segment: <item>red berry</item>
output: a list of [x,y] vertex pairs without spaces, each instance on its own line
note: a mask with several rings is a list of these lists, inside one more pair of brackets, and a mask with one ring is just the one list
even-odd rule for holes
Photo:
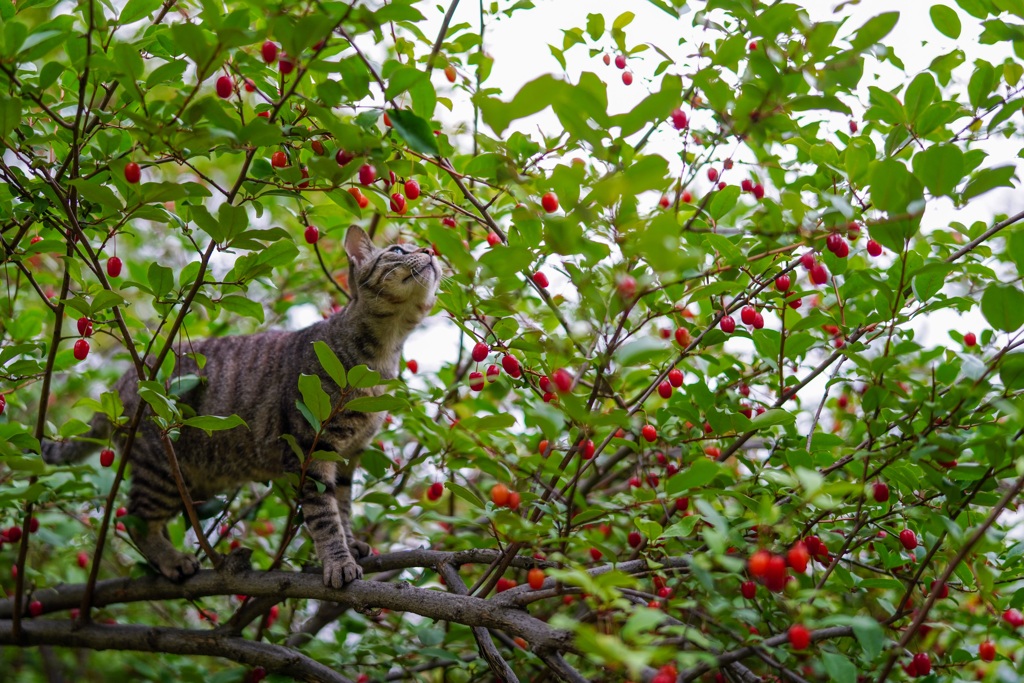
[[545,578],[545,574],[543,570],[538,568],[533,568],[528,573],[528,583],[532,590],[539,590],[542,588]]
[[103,449],[100,454],[100,462],[101,466],[106,467],[110,467],[113,463],[115,458],[115,454],[113,450],[109,449]]
[[603,63],[607,66],[611,64],[611,60],[610,56],[606,52],[602,57]]
[[489,246],[494,247],[501,243],[501,238],[495,233],[489,232],[486,238]]
[[390,206],[393,212],[403,215],[406,213],[407,207],[406,198],[400,193],[396,192],[391,195],[390,200]]
[[707,171],[707,176],[709,181],[714,182],[718,179],[718,171],[714,168],[709,168]]
[[230,97],[234,90],[234,80],[229,76],[225,75],[218,78],[216,82],[216,91],[218,96],[224,99],[226,99]]
[[748,46],[749,51],[755,51],[757,48],[757,43],[753,41],[751,41]]
[[624,85],[628,86],[632,84],[634,78],[632,72],[628,71],[623,71],[621,78]]
[[849,243],[843,239],[839,244],[836,250],[833,252],[837,258],[846,258],[849,254]]
[[683,382],[683,373],[677,369],[673,369],[669,371],[667,378],[671,386],[679,388]]
[[842,237],[837,233],[830,233],[826,239],[826,248],[830,251],[834,253],[840,248],[840,245],[843,241]]
[[[680,497],[675,499],[674,504],[674,508],[676,512],[681,512],[685,511],[688,507],[689,501],[688,497]],[[670,468],[674,465],[671,462],[668,467]]]
[[691,203],[693,198],[691,192],[687,190],[682,193],[681,197],[681,201],[687,204]]
[[125,507],[120,507],[116,510],[115,515],[118,519],[127,515],[127,511]]
[[810,279],[813,284],[820,285],[825,285],[828,281],[829,275],[827,270],[823,264],[819,263],[815,263],[810,270]]
[[752,192],[756,199],[760,200],[764,197],[765,191],[763,186],[759,182],[752,187]]
[[673,127],[679,130],[685,130],[688,126],[687,114],[680,109],[676,109],[671,112],[670,117],[671,118]]
[[503,577],[497,581],[495,588],[496,593],[500,593],[510,589],[516,586],[518,584],[513,580],[507,579]]
[[414,374],[418,372],[418,363],[415,359],[411,359],[406,362],[407,369]]
[[794,310],[799,308],[802,304],[802,298],[794,298],[787,303]]
[[336,162],[339,166],[343,166],[347,164],[352,161],[355,157],[355,155],[343,149],[339,149],[336,153],[335,158]]
[[596,451],[596,447],[593,441],[588,439],[583,442],[580,447],[579,450],[583,459],[587,460],[592,459]]
[[637,283],[636,285],[636,279],[629,275],[626,275],[617,281],[617,291],[620,298],[627,300],[631,299],[635,296]]
[[271,161],[272,166],[278,168],[285,168],[288,164],[287,155],[282,151],[277,151],[272,154]]
[[[943,583],[939,589],[937,595],[938,599],[943,599],[948,598],[949,594],[949,587],[947,583]],[[932,581],[929,587],[929,591],[933,591],[936,587],[937,581]]]
[[469,373],[469,383],[471,390],[478,392],[484,388],[485,384],[485,380],[483,374],[477,371]]
[[628,483],[631,488],[640,488],[642,485],[640,478],[636,476],[634,476],[629,479]]
[[748,325],[752,325],[754,321],[754,318],[757,312],[753,306],[748,305],[741,308],[741,320],[744,324]]
[[658,386],[658,392],[661,397],[665,399],[670,398],[673,392],[673,388],[671,384],[667,381],[662,381]]
[[488,383],[492,383],[497,380],[500,374],[500,369],[496,364],[492,364],[487,367],[485,374]]
[[519,493],[514,491],[510,492],[507,506],[513,511],[518,509],[521,501],[521,497]]
[[29,603],[29,612],[32,617],[36,617],[41,615],[44,610],[43,605],[40,601],[36,600]]
[[548,392],[552,390],[552,386],[550,378],[546,376],[542,376],[539,381],[539,388],[544,392]]
[[501,507],[505,506],[508,502],[510,491],[506,485],[499,483],[492,487],[490,494],[492,502],[497,506]]
[[743,179],[740,184],[741,190],[745,192],[751,192],[753,189],[753,182],[749,179]]
[[277,59],[278,53],[278,46],[273,42],[268,40],[263,43],[261,47],[261,54],[265,63],[272,63]]
[[77,322],[77,328],[80,335],[87,337],[93,335],[93,325],[89,318],[85,317],[80,317]]
[[926,653],[918,653],[913,656],[912,662],[916,671],[916,676],[921,677],[929,675],[931,671],[931,663],[930,656]]
[[1010,608],[1005,611],[1002,616],[1003,621],[1013,628],[1018,628],[1024,625],[1024,616],[1017,608]]
[[988,639],[979,645],[979,657],[982,661],[989,662],[993,661],[996,655],[996,648],[993,642]]
[[283,75],[288,75],[295,69],[295,63],[287,54],[282,52],[278,64],[280,73]]
[[977,338],[974,332],[969,332],[964,335],[963,339],[965,346],[970,347],[974,347],[977,343]]
[[449,64],[444,69],[444,73],[447,79],[450,83],[454,83],[456,81],[457,75],[456,69],[453,65]]
[[721,330],[727,334],[731,334],[735,329],[735,320],[730,316],[724,316],[720,321],[720,326]]
[[517,359],[513,356],[509,355],[502,356],[502,366],[504,369],[511,377],[516,378],[520,377],[521,373],[520,365]]
[[677,328],[674,335],[677,343],[682,347],[685,348],[689,346],[691,342],[691,338],[689,333],[687,329],[683,328]]
[[600,560],[603,554],[600,550],[594,547],[589,548],[589,553],[593,561],[596,562]]
[[796,650],[803,650],[810,646],[811,636],[807,628],[799,624],[794,624],[788,631],[788,636],[791,646]]
[[486,359],[490,352],[490,348],[486,343],[478,342],[473,348],[471,354],[472,357],[475,362],[481,362]]
[[855,120],[850,120],[848,126],[849,124],[849,130],[851,134],[853,134],[857,133],[858,129],[858,124]]
[[640,533],[636,531],[633,531],[628,534],[627,539],[628,544],[632,547],[635,548],[640,546],[642,542],[642,538]]
[[305,241],[309,244],[317,244],[319,237],[319,230],[314,226],[307,226],[304,233]]
[[889,500],[890,492],[888,485],[883,482],[874,482],[872,489],[872,494],[875,501],[881,503],[885,502]]
[[533,274],[532,279],[535,284],[539,287],[546,288],[550,285],[547,277],[542,271],[538,271]]
[[765,575],[765,581],[766,587],[775,592],[781,591],[784,587],[786,579],[786,561],[783,557],[776,555],[771,555]]
[[669,207],[671,202],[667,195],[663,195],[659,201],[659,206],[664,209]]
[[124,176],[126,181],[130,184],[136,184],[140,182],[141,176],[141,170],[139,165],[134,162],[128,162],[124,169]]
[[802,573],[806,570],[810,555],[805,544],[799,541],[792,546],[787,555],[787,559],[790,567],[798,573]]
[[77,556],[77,563],[80,568],[84,569],[88,566],[89,562],[89,557],[87,553],[83,552],[79,552]]
[[748,570],[753,577],[760,578],[764,577],[767,573],[769,564],[773,556],[768,551],[762,550],[758,550],[748,559]]
[[566,370],[560,368],[554,372],[552,378],[556,388],[559,393],[565,393],[569,392],[572,386],[573,379],[571,374]]
[[875,257],[880,256],[882,252],[882,248],[880,244],[874,240],[869,240],[867,243],[867,251],[870,256]]
[[753,600],[756,595],[756,586],[755,582],[751,581],[746,581],[741,584],[741,594],[745,599],[749,600]]
[[376,178],[376,169],[371,164],[364,164],[359,168],[358,177],[360,184],[367,185],[372,184]]
[[420,195],[420,188],[419,183],[415,180],[407,180],[404,187],[406,195],[409,200],[416,200]]
[[552,213],[558,210],[559,204],[557,196],[552,192],[547,192],[542,197],[541,202],[542,206],[547,213]]
[[754,329],[762,329],[764,326],[764,320],[763,316],[760,312],[756,312],[754,318],[753,325]]
[[444,490],[444,485],[440,482],[435,482],[431,484],[428,490],[428,496],[429,500],[434,501],[438,500],[442,497]]
[[646,441],[650,442],[654,442],[657,438],[658,434],[656,428],[653,426],[648,424],[643,427],[641,431],[643,437]]
[[909,529],[905,529],[899,532],[899,539],[904,548],[908,550],[914,550],[918,545],[918,540],[914,531]]
[[615,57],[615,66],[620,69],[625,69],[626,63],[626,58],[624,54],[620,54]]
[[89,343],[84,339],[80,339],[75,342],[73,349],[74,357],[80,361],[85,359],[89,353],[90,347]]
[[38,517],[32,517],[29,521],[29,533],[36,533],[38,530],[40,525]]
[[21,540],[22,534],[22,529],[17,526],[11,526],[3,535],[5,536],[7,541],[11,543],[16,543]]

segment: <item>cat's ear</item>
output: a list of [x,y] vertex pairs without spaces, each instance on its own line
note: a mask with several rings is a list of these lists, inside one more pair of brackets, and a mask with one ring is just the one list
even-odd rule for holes
[[374,246],[371,240],[361,227],[352,224],[345,235],[344,247],[351,263],[358,265],[366,263],[370,258],[374,250]]

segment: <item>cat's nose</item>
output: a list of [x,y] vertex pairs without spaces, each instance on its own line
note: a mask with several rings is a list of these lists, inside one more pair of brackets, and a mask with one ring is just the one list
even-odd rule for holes
[[419,253],[427,254],[429,256],[433,256],[434,252],[433,248],[429,247],[424,247],[419,250]]

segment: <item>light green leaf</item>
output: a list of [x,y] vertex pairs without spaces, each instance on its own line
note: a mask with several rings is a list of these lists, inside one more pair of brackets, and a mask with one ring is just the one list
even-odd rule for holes
[[944,195],[950,196],[955,188],[963,179],[965,170],[962,150],[952,144],[936,144],[924,151],[917,154],[913,157],[913,165],[915,174],[922,180],[926,188],[933,194],[937,196]]
[[1024,293],[1015,286],[992,283],[987,286],[981,300],[981,310],[986,320],[996,329],[1007,332],[1012,332],[1024,325]]
[[303,402],[313,415],[322,423],[331,415],[331,405],[329,396],[322,388],[320,377],[315,375],[300,374],[298,385]]
[[380,396],[367,396],[355,398],[347,402],[344,406],[346,410],[361,412],[378,412],[402,410],[409,407],[408,401],[402,398],[385,394]]
[[220,304],[227,310],[244,316],[253,318],[262,323],[264,320],[264,311],[261,303],[241,295],[230,295],[221,299]]
[[857,670],[854,664],[846,657],[842,654],[825,651],[822,654],[824,666],[831,680],[837,683],[856,683],[857,677]]
[[721,466],[713,460],[701,458],[682,471],[670,478],[667,484],[667,494],[673,496],[703,486],[711,482],[721,471]]
[[183,422],[183,425],[200,429],[211,435],[213,431],[219,431],[231,429],[240,426],[249,427],[238,415],[233,415],[226,417],[207,415],[198,416],[187,419]]
[[944,5],[933,5],[929,10],[929,14],[932,22],[936,29],[944,35],[955,40],[960,37],[961,29],[961,23],[956,11]]
[[317,340],[313,344],[315,353],[322,367],[341,390],[347,386],[347,381],[345,369],[340,360],[331,348],[325,342]]
[[348,381],[354,388],[369,388],[377,385],[381,383],[381,377],[380,373],[370,370],[366,365],[359,365],[348,370]]
[[751,423],[754,429],[758,429],[771,426],[790,424],[796,420],[794,415],[782,409],[774,408],[752,418]]

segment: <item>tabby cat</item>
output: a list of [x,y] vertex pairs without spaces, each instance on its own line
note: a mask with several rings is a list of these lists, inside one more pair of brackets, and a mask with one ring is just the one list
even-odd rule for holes
[[[239,415],[249,426],[207,433],[184,426],[174,447],[186,485],[196,501],[250,481],[263,481],[300,471],[301,463],[281,435],[291,434],[305,453],[313,447],[315,433],[296,407],[299,373],[317,374],[335,406],[341,393],[320,367],[312,342],[325,341],[347,368],[365,364],[387,380],[398,376],[400,355],[406,338],[431,310],[442,271],[431,249],[398,244],[378,249],[362,229],[352,225],[345,237],[352,300],[334,316],[296,332],[274,331],[193,341],[188,350],[206,357],[202,371],[191,356],[178,357],[174,375],[196,374],[203,380],[179,399],[201,415]],[[354,539],[350,523],[351,482],[361,451],[379,430],[385,414],[343,410],[326,425],[315,449],[331,449],[347,461],[340,463],[313,459],[300,495],[304,519],[324,570],[324,584],[339,588],[363,575],[355,558],[367,555],[369,546]],[[196,556],[178,551],[168,540],[165,525],[183,507],[156,425],[144,419],[133,448],[128,512],[146,523],[130,532],[140,551],[166,577],[180,581],[199,570]],[[92,442],[44,442],[43,456],[50,464],[81,459],[97,448]],[[138,406],[137,375],[132,369],[115,386],[129,415]],[[89,439],[110,437],[112,425],[100,413],[93,418]],[[371,390],[351,391],[349,398],[367,394]],[[123,445],[124,434],[114,433],[115,440]]]

